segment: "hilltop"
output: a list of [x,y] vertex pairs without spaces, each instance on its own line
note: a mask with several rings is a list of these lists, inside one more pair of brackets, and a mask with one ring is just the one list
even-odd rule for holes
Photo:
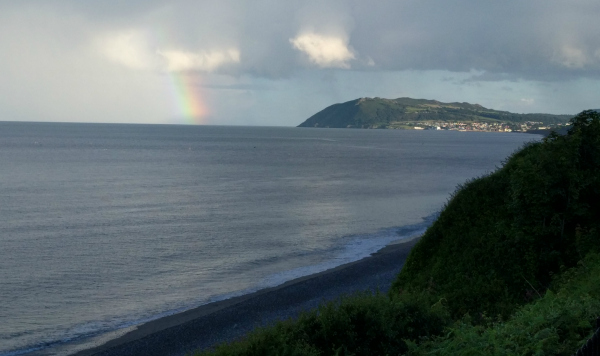
[[518,114],[505,111],[500,111],[486,108],[478,104],[462,103],[445,103],[434,100],[404,98],[395,99],[373,98],[362,98],[342,103],[332,105],[315,114],[297,127],[362,128],[400,129],[445,129],[467,131],[525,131],[533,129],[552,127],[566,123],[573,115],[531,114]]

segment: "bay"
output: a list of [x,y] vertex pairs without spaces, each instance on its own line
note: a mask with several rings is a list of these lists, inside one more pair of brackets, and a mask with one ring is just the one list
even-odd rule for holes
[[539,136],[511,133],[416,131],[195,126],[34,123],[0,122],[0,355],[38,354],[67,355],[137,324],[217,300],[253,291],[365,257],[388,243],[422,233],[459,183],[494,170],[514,150]]

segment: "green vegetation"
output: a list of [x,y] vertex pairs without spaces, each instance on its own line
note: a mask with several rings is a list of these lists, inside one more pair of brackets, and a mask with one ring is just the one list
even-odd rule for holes
[[332,105],[312,116],[298,127],[364,128],[384,128],[401,129],[412,128],[416,125],[433,125],[446,122],[479,123],[497,124],[504,123],[514,130],[521,129],[521,124],[528,122],[537,122],[546,125],[563,124],[573,116],[567,115],[533,114],[517,114],[489,109],[477,104],[461,103],[444,103],[433,100],[403,98],[393,99],[371,98],[361,98],[344,103]]
[[447,328],[445,335],[432,338],[421,338],[421,344],[413,342],[409,343],[410,351],[405,354],[413,356],[433,355],[572,355],[593,333],[593,321],[600,313],[600,255],[591,253],[578,267],[563,272],[543,297],[520,308],[506,322],[488,320],[486,325],[474,325],[468,314]]
[[295,321],[290,320],[277,323],[274,327],[258,330],[250,334],[241,342],[220,346],[213,355],[361,355],[398,355],[408,351],[408,344],[399,335],[405,338],[414,339],[427,335],[440,334],[449,320],[443,308],[432,308],[425,303],[415,300],[390,300],[387,296],[380,294],[373,295],[366,293],[344,298],[336,303],[332,302],[321,306],[317,309],[303,314]]
[[360,294],[321,306],[318,310],[303,314],[298,320],[281,322],[272,327],[255,331],[240,342],[220,346],[213,355],[436,355],[571,355],[591,335],[593,322],[600,312],[600,113],[586,110],[571,120],[572,127],[566,136],[551,134],[541,142],[529,144],[514,154],[494,173],[468,182],[461,186],[449,200],[438,218],[413,249],[388,295]]
[[600,122],[598,113],[589,111],[574,117],[572,129],[567,136],[550,135],[541,142],[528,145],[509,159],[502,168],[488,176],[476,179],[462,186],[450,200],[438,218],[412,251],[392,288],[396,294],[405,291],[426,291],[434,297],[444,296],[454,318],[468,312],[507,316],[515,307],[548,288],[552,273],[558,272],[561,266],[573,267],[588,251],[599,248],[600,216]]

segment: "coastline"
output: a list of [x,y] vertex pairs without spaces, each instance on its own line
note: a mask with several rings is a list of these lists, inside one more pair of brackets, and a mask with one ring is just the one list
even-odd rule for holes
[[186,311],[145,323],[124,335],[99,346],[78,352],[74,356],[169,355],[182,355],[198,349],[208,349],[220,343],[232,341],[241,337],[257,327],[269,325],[277,321],[296,317],[300,312],[317,307],[320,303],[336,299],[342,295],[365,290],[386,292],[403,265],[410,251],[420,238],[417,237],[396,242],[388,245],[368,257],[321,272],[289,281],[280,285],[237,297],[211,303]]

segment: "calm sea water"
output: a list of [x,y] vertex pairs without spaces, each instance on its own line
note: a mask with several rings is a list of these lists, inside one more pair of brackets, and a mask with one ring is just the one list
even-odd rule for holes
[[143,322],[223,298],[246,293],[367,256],[387,243],[422,233],[458,184],[492,170],[525,142],[540,138],[524,134],[252,127],[69,124],[0,122],[0,355],[39,354],[64,355],[80,350]]

